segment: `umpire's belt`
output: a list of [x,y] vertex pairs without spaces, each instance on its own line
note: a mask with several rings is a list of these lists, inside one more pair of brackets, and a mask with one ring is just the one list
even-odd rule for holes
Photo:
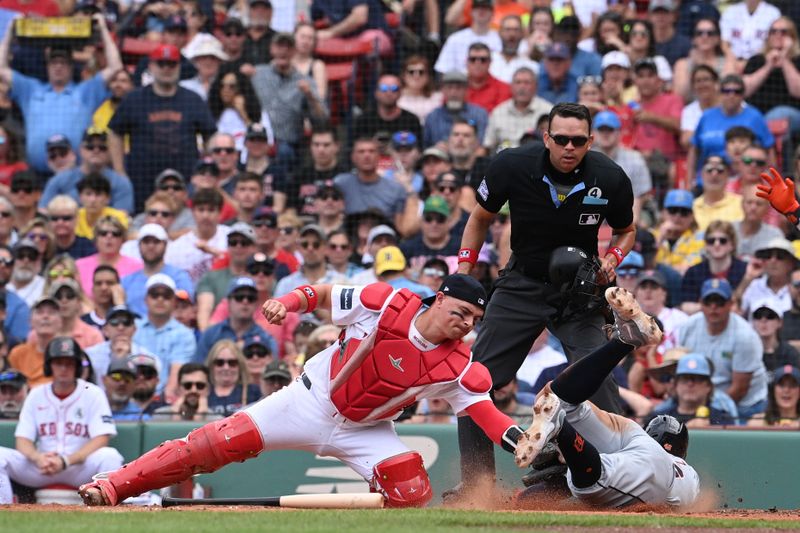
[[512,255],[506,267],[507,270],[518,272],[529,278],[546,283],[550,281],[546,264],[538,263],[527,263],[513,255]]
[[303,372],[301,375],[301,380],[306,388],[311,391],[312,383],[309,377]]

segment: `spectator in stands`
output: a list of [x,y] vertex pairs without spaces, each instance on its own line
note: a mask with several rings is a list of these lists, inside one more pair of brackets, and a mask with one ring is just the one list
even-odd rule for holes
[[16,241],[18,237],[16,229],[14,227],[13,221],[15,208],[7,196],[0,194],[0,246],[6,246],[13,245]]
[[139,220],[142,224],[139,227],[138,231],[132,230],[128,232],[129,239],[124,243],[121,249],[121,254],[133,258],[141,260],[142,259],[139,248],[139,237],[138,232],[145,226],[149,224],[155,224],[161,227],[166,231],[172,224],[175,218],[176,204],[171,194],[161,191],[157,191],[145,202],[145,210]]
[[794,269],[790,275],[790,282],[789,291],[791,299],[791,308],[782,315],[783,325],[780,331],[780,336],[782,340],[786,340],[796,349],[800,350],[800,269]]
[[154,355],[146,348],[134,342],[133,338],[137,328],[135,320],[141,317],[122,304],[108,310],[105,317],[105,323],[102,327],[103,334],[107,340],[89,347],[86,351],[92,366],[98,376],[105,376],[109,371],[109,365],[116,360],[124,360],[131,354],[141,354],[149,356]]
[[245,344],[242,349],[242,353],[244,357],[247,371],[249,375],[249,381],[255,384],[259,383],[266,368],[272,361],[276,360],[265,344],[259,341],[251,340]]
[[48,180],[43,193],[39,201],[39,208],[45,209],[54,196],[61,194],[69,195],[77,201],[79,197],[77,185],[81,180],[91,174],[100,174],[110,182],[110,204],[112,208],[133,214],[133,187],[127,178],[115,172],[110,166],[111,162],[108,152],[107,137],[107,131],[91,127],[84,133],[80,148],[80,165],[61,172],[53,176]]
[[[65,279],[51,284],[47,295],[57,302],[62,321],[60,330],[58,334],[73,338],[84,350],[99,343],[103,342],[104,338],[98,328],[88,324],[79,318],[82,312],[83,291],[77,281],[73,279]],[[32,341],[36,339],[36,331],[31,334]]]
[[641,152],[646,157],[658,150],[671,161],[679,157],[681,153],[677,137],[680,131],[680,118],[683,104],[680,98],[673,93],[663,92],[664,82],[659,76],[657,64],[650,58],[644,58],[634,63],[634,82],[639,94],[638,104],[634,109],[634,120],[636,125],[633,148]]
[[488,46],[491,51],[500,51],[502,47],[502,42],[497,32],[490,27],[493,13],[493,2],[489,0],[473,0],[471,15],[472,21],[470,26],[452,33],[445,41],[434,67],[437,72],[444,74],[454,71],[465,73],[467,69],[467,59],[469,46],[476,42],[481,42]]
[[511,98],[499,104],[491,113],[483,144],[491,154],[500,147],[516,147],[525,131],[543,115],[548,114],[553,104],[537,95],[538,79],[535,72],[526,67],[522,67],[513,74],[511,82]]
[[[742,151],[737,158],[739,163],[738,168],[739,172],[734,179],[730,179],[726,185],[726,190],[737,194],[741,194],[741,190],[745,187],[762,183],[760,173],[767,167],[768,161],[768,155],[767,150],[758,145],[750,145]],[[780,225],[781,219],[774,216],[769,216],[767,222],[776,225]],[[768,215],[780,215],[775,211],[768,211]]]
[[35,339],[30,339],[14,347],[10,352],[7,359],[11,367],[17,369],[26,376],[28,387],[32,387],[51,382],[52,378],[44,376],[44,356],[45,348],[52,339],[56,337],[61,328],[62,319],[59,313],[58,303],[53,299],[45,297],[37,301],[31,306],[30,323],[31,330],[36,334]]
[[[165,262],[188,272],[192,282],[198,282],[204,273],[210,270],[213,256],[212,250],[222,251],[226,250],[229,227],[219,224],[221,210],[223,202],[222,195],[215,189],[201,189],[195,193],[192,199],[192,212],[196,227],[191,231],[170,242],[167,247]],[[197,244],[203,244],[203,249],[199,248]]]
[[699,230],[704,231],[713,220],[721,220],[729,222],[739,221],[743,219],[743,215],[740,195],[729,192],[725,190],[730,174],[730,167],[724,156],[710,155],[705,159],[701,171],[701,176],[703,183],[703,194],[694,200],[692,209]]
[[278,228],[278,217],[271,208],[262,206],[255,211],[252,225],[256,234],[256,247],[257,251],[262,253],[276,262],[275,268],[277,280],[298,269],[299,263],[296,257],[276,245],[280,233],[284,228]]
[[473,123],[477,129],[478,137],[483,140],[488,121],[488,114],[483,108],[466,102],[467,84],[467,76],[459,71],[449,71],[442,78],[442,91],[444,98],[444,104],[430,112],[425,122],[423,145],[429,147],[446,140],[455,122],[459,120]]
[[[177,208],[174,218],[172,222],[167,229],[171,239],[174,239],[191,230],[194,226],[194,220],[191,209],[188,205],[188,192],[184,176],[179,172],[173,169],[165,169],[154,180],[155,188],[157,192],[166,193],[172,197]],[[147,213],[140,213],[134,220],[132,226],[139,229],[144,223],[144,219]],[[147,211],[147,201],[145,204],[145,211]]]
[[92,127],[98,130],[104,131],[108,129],[108,124],[123,98],[134,89],[134,85],[131,73],[123,67],[113,74],[108,83],[110,95],[97,109],[94,113],[92,121]]
[[773,372],[788,364],[794,366],[800,365],[800,352],[786,341],[780,338],[779,332],[783,324],[782,313],[769,299],[752,305],[754,309],[750,318],[754,329],[761,339],[763,346],[763,361],[769,375],[769,382],[773,381]]
[[629,149],[621,145],[621,123],[618,116],[610,111],[602,111],[595,116],[592,125],[594,137],[593,149],[602,152],[620,166],[631,180],[634,198],[633,210],[634,220],[638,225],[643,204],[650,196],[653,186],[651,175],[645,160],[638,151]]
[[[124,304],[125,296],[120,285],[120,278],[115,268],[109,265],[99,265],[95,270],[93,275],[92,298],[92,307],[90,311],[81,316],[81,320],[100,329],[105,325],[107,314],[112,307]],[[72,269],[66,270],[62,267],[61,273],[63,277],[73,274],[69,277],[77,278],[77,269],[73,261]],[[86,297],[84,293],[84,301]]]
[[80,179],[77,185],[79,200],[81,206],[78,211],[75,231],[76,235],[90,239],[94,239],[93,226],[102,218],[107,217],[116,219],[126,231],[128,224],[128,218],[125,212],[109,207],[109,201],[111,193],[109,181],[99,173],[90,173]]
[[216,186],[228,200],[233,191],[235,183],[234,178],[238,172],[239,153],[236,145],[236,141],[233,135],[226,133],[218,132],[209,139],[207,146],[207,150],[216,166],[219,172],[216,176]]
[[105,56],[105,68],[92,78],[77,84],[73,83],[73,63],[70,49],[52,45],[47,53],[47,65],[48,79],[46,83],[11,70],[9,66],[9,47],[13,32],[9,26],[0,45],[0,80],[11,87],[10,97],[21,107],[25,119],[27,158],[31,168],[44,175],[48,170],[46,154],[44,150],[46,139],[55,134],[64,134],[73,147],[78,144],[85,130],[89,127],[94,112],[107,97],[106,84],[115,72],[123,67],[117,47],[108,29],[105,18],[98,15],[93,18],[99,30]]
[[141,412],[150,415],[158,408],[165,405],[160,396],[156,394],[156,390],[158,383],[158,375],[159,362],[157,358],[153,356],[141,353],[128,356],[128,360],[136,367],[136,376],[134,382],[134,389],[132,395],[132,401],[137,405]]
[[733,292],[727,280],[714,278],[705,281],[701,289],[701,304],[702,312],[691,316],[687,321],[678,328],[677,338],[678,344],[708,357],[714,367],[712,378],[713,384],[728,394],[737,404],[740,420],[748,420],[752,415],[762,412],[766,406],[767,376],[762,359],[762,346],[758,336],[746,320],[732,311],[733,303]]
[[284,361],[276,360],[269,363],[264,369],[259,382],[261,394],[261,398],[268,396],[289,385],[292,380],[292,376],[289,364]]
[[498,33],[501,40],[501,50],[491,52],[490,73],[493,78],[503,83],[510,84],[514,73],[521,67],[529,68],[537,75],[540,65],[526,54],[529,49],[528,43],[522,44],[524,36],[522,19],[519,15],[511,14],[504,17],[501,21]]
[[742,201],[742,209],[744,216],[742,220],[733,223],[737,236],[737,255],[748,261],[753,257],[760,244],[783,236],[782,232],[776,227],[763,222],[770,208],[769,203],[756,195],[757,190],[755,185],[748,185],[743,187],[741,191]]
[[93,254],[97,251],[92,241],[88,238],[76,235],[78,204],[70,195],[58,195],[50,199],[47,205],[49,227],[54,237],[55,253],[60,254],[64,253],[68,254],[74,259],[79,259]]
[[[30,323],[29,308],[25,301],[12,291],[5,288],[11,277],[12,268],[15,261],[11,249],[0,244],[0,310],[2,314],[2,326],[4,341],[3,346],[0,346],[0,354],[2,351],[2,347],[9,348],[16,339],[23,339],[27,337]],[[2,359],[0,359],[0,365],[2,365]]]
[[578,87],[578,103],[585,106],[589,109],[593,116],[606,108],[602,90],[602,78],[599,76],[583,76],[577,79]]
[[[184,53],[188,40],[188,26],[186,20],[176,12],[167,17],[163,24],[163,29],[153,34],[155,42],[160,42],[160,46],[172,46],[179,51],[177,58],[179,70],[179,79],[184,80],[193,78],[197,73],[194,66]],[[156,75],[149,67],[148,57],[140,60],[134,72],[134,80],[137,85],[143,87],[149,85],[155,81]]]
[[312,79],[296,70],[292,63],[295,52],[294,37],[290,34],[278,33],[272,39],[270,45],[271,61],[269,65],[260,65],[256,67],[252,82],[261,104],[261,109],[267,112],[273,126],[278,147],[277,163],[285,168],[292,168],[298,156],[299,144],[302,140],[304,128],[304,119],[321,120],[327,118],[327,111],[324,103],[317,94],[316,87]]
[[[754,145],[756,141],[755,134],[749,128],[742,126],[735,126],[725,131],[725,154],[731,166],[731,171],[734,177],[727,187],[731,191],[731,185],[738,182],[737,178],[744,172],[748,171],[752,174],[755,170],[746,168],[742,161],[742,157],[745,151]],[[739,192],[737,189],[732,192]],[[760,184],[760,175],[758,179]]]
[[436,180],[441,173],[451,170],[452,166],[449,154],[445,151],[436,147],[426,148],[422,155],[420,162],[420,172],[424,179],[423,186],[420,197],[425,200],[432,192],[436,190]]
[[19,231],[21,238],[31,240],[36,244],[37,248],[42,255],[42,264],[46,264],[55,254],[55,248],[53,243],[54,238],[48,227],[47,220],[42,216],[37,216],[24,225]]
[[754,107],[746,105],[743,101],[745,88],[742,78],[737,75],[727,75],[721,81],[721,102],[720,106],[708,109],[702,115],[692,139],[687,158],[687,166],[691,178],[708,156],[713,155],[723,156],[725,150],[724,141],[724,132],[734,126],[746,126],[755,133],[758,143],[770,151],[770,159],[773,159],[774,136],[770,133],[763,115]]
[[84,257],[76,261],[80,276],[81,285],[85,292],[91,293],[93,282],[92,276],[96,267],[102,264],[109,265],[115,268],[121,277],[141,268],[143,262],[121,255],[120,250],[125,238],[125,228],[117,218],[107,216],[100,218],[94,227],[94,243],[99,253]]
[[755,252],[755,259],[751,260],[744,277],[737,289],[735,295],[739,301],[739,308],[742,316],[749,317],[755,309],[755,305],[760,302],[770,301],[775,309],[779,310],[781,315],[792,307],[792,300],[789,288],[792,272],[799,265],[794,253],[794,248],[790,242],[781,236],[773,240],[761,243]]
[[205,421],[221,419],[222,415],[216,414],[211,412],[208,405],[208,399],[210,391],[209,370],[204,364],[186,363],[180,366],[177,376],[179,387],[173,401],[167,405],[154,409],[152,420],[195,421]]
[[345,201],[345,210],[348,214],[362,212],[370,208],[377,208],[399,228],[403,228],[403,222],[406,214],[412,217],[417,215],[407,204],[409,198],[416,195],[413,191],[407,192],[406,187],[395,181],[380,176],[377,171],[378,155],[378,142],[370,138],[360,138],[355,141],[352,152],[353,171],[337,175],[334,180],[335,186],[341,191]]
[[454,122],[447,140],[447,149],[452,165],[451,171],[462,179],[469,188],[462,188],[462,205],[470,210],[474,205],[474,193],[484,175],[489,162],[487,157],[481,155],[479,134],[474,125],[464,121],[458,120]]
[[460,244],[460,236],[451,234],[447,225],[447,221],[451,211],[443,197],[436,195],[432,195],[425,201],[422,213],[423,220],[421,232],[402,242],[400,246],[404,256],[408,258],[409,266],[414,273],[418,274],[427,260],[435,256],[444,257],[457,255]]
[[[233,219],[236,215],[236,210],[231,201],[230,197],[219,185],[220,170],[215,161],[211,156],[206,156],[196,162],[194,170],[190,177],[190,188],[192,188],[195,194],[203,189],[210,189],[219,193],[223,199],[223,204],[220,213],[220,222],[224,223]],[[191,199],[188,204],[191,206]]]
[[669,85],[672,81],[673,75],[671,65],[664,56],[657,54],[653,34],[653,26],[647,19],[635,19],[631,22],[627,32],[628,36],[628,45],[625,50],[632,64],[635,64],[641,60],[648,58],[653,60],[657,68],[657,75],[665,84]]
[[0,126],[0,139],[2,139],[2,143],[0,143],[0,193],[7,195],[11,180],[11,176],[16,172],[28,169],[28,165],[25,159],[25,155],[21,144],[21,140],[13,127],[5,126]]
[[[249,125],[244,137],[244,149],[242,153],[243,166],[240,166],[242,170],[256,174],[260,176],[265,176],[265,180],[273,173],[278,173],[279,171],[273,163],[272,156],[275,145],[274,135],[271,129],[267,129],[261,122],[256,122]],[[281,176],[276,181],[285,183],[285,177]],[[269,120],[266,114],[262,113],[262,118]]]
[[[180,53],[174,45],[158,45],[149,56],[149,70],[155,81],[149,86],[134,90],[121,103],[109,124],[109,147],[115,170],[128,176],[135,185],[135,211],[141,210],[145,200],[153,192],[155,176],[166,168],[173,168],[185,175],[189,175],[198,155],[197,146],[197,135],[207,138],[215,131],[216,127],[207,106],[200,97],[187,89],[178,86]],[[126,160],[127,166],[123,165],[123,147],[122,138],[125,134],[130,136],[130,153]]]
[[250,377],[247,371],[246,362],[239,347],[233,340],[223,338],[215,343],[208,353],[206,365],[210,370],[211,389],[208,399],[209,410],[218,414],[228,416],[244,406],[257,400],[262,396],[258,384],[250,384]]
[[144,417],[139,408],[132,400],[136,370],[134,365],[125,358],[113,360],[108,369],[108,373],[102,376],[102,380],[108,402],[110,406],[113,419],[117,421],[133,421],[146,420],[150,416]]
[[308,22],[299,22],[295,27],[293,35],[295,39],[296,52],[292,62],[296,70],[310,77],[315,82],[318,94],[323,101],[327,99],[328,82],[326,66],[324,62],[314,57],[315,48],[318,41],[314,25]]
[[61,134],[54,134],[48,138],[45,145],[47,157],[47,167],[50,172],[45,173],[48,175],[54,175],[75,167],[77,159],[76,155],[72,148],[72,145],[67,137]]
[[694,198],[690,192],[678,189],[672,189],[666,194],[663,205],[663,213],[660,224],[655,234],[658,249],[655,262],[667,264],[682,273],[690,266],[700,262],[701,258],[700,253],[704,245],[702,232],[698,232],[693,212],[693,204]]
[[322,187],[331,185],[335,176],[349,170],[339,156],[340,144],[336,129],[324,124],[315,127],[311,134],[309,150],[311,157],[310,162],[293,173],[292,180],[286,181],[287,208],[292,209],[299,215],[315,215],[315,199]]
[[13,205],[13,225],[18,231],[24,227],[39,215],[37,207],[39,199],[42,193],[42,182],[34,172],[29,170],[15,172],[12,177],[11,182],[9,199]]
[[247,58],[247,62],[254,66],[269,63],[271,59],[270,52],[270,44],[275,32],[270,26],[272,17],[273,7],[269,0],[249,0],[248,5],[247,27],[244,45],[243,55]]
[[715,19],[709,18],[699,18],[695,24],[692,37],[692,47],[687,57],[683,57],[676,62],[674,67],[673,86],[673,91],[687,102],[691,100],[690,76],[698,66],[705,65],[714,70],[718,77],[724,77],[737,71],[736,58],[731,52],[729,47],[722,45],[719,23]]
[[42,255],[34,242],[24,237],[16,243],[13,249],[14,264],[10,279],[5,286],[6,290],[15,294],[19,297],[30,307],[42,296],[45,280],[39,273],[42,267]]
[[792,365],[785,365],[774,372],[773,381],[769,384],[767,406],[763,416],[755,416],[747,422],[748,427],[770,428],[775,427],[783,429],[800,429],[800,369]]
[[15,369],[11,368],[3,371],[0,375],[0,419],[18,419],[23,404],[28,392],[28,388],[25,377],[22,373]]
[[[570,51],[572,62],[571,60],[570,72],[576,79],[583,76],[597,76],[601,74],[601,55],[594,51],[579,46],[582,30],[581,21],[575,16],[563,16],[552,32],[552,42],[564,42],[568,47]],[[548,48],[544,46],[541,51],[535,55],[541,58]]]
[[126,299],[127,306],[137,315],[144,316],[147,311],[145,286],[148,279],[155,274],[162,273],[170,277],[175,283],[177,289],[185,290],[190,296],[194,295],[195,287],[186,271],[165,262],[164,258],[169,240],[166,232],[162,226],[152,223],[147,223],[140,229],[138,236],[138,250],[143,264],[142,268],[122,277],[121,283]]
[[419,119],[421,125],[425,123],[427,117],[433,110],[442,105],[443,101],[443,95],[441,91],[436,90],[435,84],[428,59],[422,55],[413,54],[405,59],[401,78],[402,82],[401,95],[397,103],[399,107],[416,115]]
[[549,102],[569,102],[576,101],[578,88],[577,79],[570,71],[572,57],[569,47],[563,42],[554,41],[547,49],[544,54],[543,68],[539,73],[538,95]]
[[450,211],[447,224],[450,234],[459,238],[462,234],[470,213],[461,206],[461,198],[463,193],[464,181],[459,176],[452,172],[442,172],[436,179],[434,188],[432,194],[441,196],[445,201]]
[[407,275],[406,269],[407,265],[406,258],[399,248],[395,246],[390,246],[379,249],[375,255],[375,272],[378,278],[378,281],[387,283],[395,289],[405,288],[416,294],[422,298],[426,298],[436,293],[426,286],[412,281]]
[[[364,245],[356,252],[361,254],[361,264],[366,267],[372,267],[374,262],[374,254],[381,248],[392,245],[396,246],[398,242],[397,232],[391,227],[385,224],[377,224],[367,230],[368,232],[364,241]],[[365,285],[376,282],[377,278],[373,268],[366,268],[365,270],[353,276],[353,285]],[[362,238],[360,233],[366,224],[360,224],[355,238]]]
[[747,60],[759,52],[765,44],[765,39],[771,26],[781,15],[780,11],[770,3],[760,0],[743,0],[727,7],[720,20],[722,39],[729,45],[734,57],[743,60]]
[[682,310],[667,306],[668,292],[666,279],[662,273],[656,270],[641,270],[636,280],[634,293],[643,310],[660,321],[664,334],[658,348],[659,354],[676,345],[675,335],[677,329],[688,317]]
[[251,172],[239,172],[234,179],[234,187],[232,197],[232,201],[236,204],[238,215],[231,223],[234,225],[240,223],[250,224],[256,209],[264,203],[264,185],[261,177]]
[[323,24],[325,28],[318,31],[317,38],[321,41],[333,38],[353,39],[371,44],[375,43],[376,51],[382,56],[389,55],[393,49],[392,41],[387,32],[388,28],[384,17],[382,5],[376,0],[353,0],[346,2],[331,2],[320,0],[311,0],[311,17],[313,22]]
[[736,233],[732,224],[721,220],[713,220],[704,232],[705,247],[702,251],[703,260],[699,263],[688,268],[684,274],[681,290],[681,308],[685,313],[693,314],[701,310],[700,297],[700,290],[704,282],[708,279],[715,278],[726,279],[732,287],[738,287],[744,277],[747,266],[745,262],[736,257],[737,244]]
[[691,91],[696,99],[682,108],[680,124],[680,144],[683,149],[688,149],[691,144],[691,139],[703,113],[707,110],[719,105],[720,100],[719,75],[713,67],[703,64],[695,65],[691,73]]
[[442,258],[431,258],[424,264],[419,276],[419,282],[432,290],[436,291],[441,285],[442,280],[446,277],[449,271],[447,263]]
[[197,328],[196,319],[196,306],[192,298],[186,290],[177,290],[175,294],[175,304],[173,312],[173,317],[180,323],[187,327],[193,334],[196,340],[199,339],[200,332]]
[[393,74],[387,73],[381,75],[378,79],[374,94],[375,107],[368,110],[356,119],[353,126],[353,139],[372,137],[390,139],[393,133],[400,131],[412,132],[417,139],[421,139],[422,130],[417,116],[410,112],[400,108],[397,103],[400,97],[401,83],[400,78]]
[[182,364],[190,362],[196,351],[195,337],[191,330],[174,319],[172,315],[175,305],[175,281],[165,273],[151,275],[145,286],[146,294],[147,315],[136,321],[137,330],[132,340],[158,357],[161,363],[158,391],[163,392],[167,401],[172,401],[177,396],[179,383],[178,372]]
[[701,353],[692,352],[685,355],[678,360],[677,366],[674,377],[675,383],[672,408],[658,413],[673,416],[691,428],[706,427],[710,425],[734,425],[735,421],[731,414],[715,407],[712,401],[714,386],[712,379],[714,372],[712,363]]
[[340,228],[332,231],[327,234],[326,243],[327,250],[325,255],[328,265],[349,282],[350,278],[364,269],[349,260],[354,252],[350,237],[345,230]]
[[210,35],[205,35],[195,45],[191,47],[188,56],[197,71],[197,75],[191,78],[183,80],[179,82],[181,86],[194,92],[207,102],[210,89],[215,80],[217,79],[222,63],[228,60],[228,57],[223,50],[222,45],[216,38]]
[[224,63],[223,68],[239,71],[249,76],[253,74],[253,64],[247,63],[246,58],[243,54],[244,50],[244,44],[246,37],[246,30],[242,22],[239,18],[231,17],[226,19],[221,28],[222,34],[221,41],[223,46],[223,50],[229,59]]
[[692,43],[688,37],[677,32],[675,26],[677,19],[677,6],[675,0],[650,0],[648,8],[648,19],[653,27],[653,39],[655,43],[655,49],[657,54],[665,57],[673,67],[679,59],[688,56]]
[[420,138],[412,132],[406,131],[400,131],[393,134],[389,145],[388,156],[392,163],[390,167],[384,170],[383,176],[403,184],[407,191],[410,189],[418,195],[422,190],[424,179],[417,170],[421,152],[419,148]]
[[636,283],[640,273],[645,267],[643,256],[639,253],[633,250],[627,254],[623,260],[618,266],[616,270],[617,276],[617,285],[633,293],[635,289]]
[[[796,108],[797,99],[800,95],[800,41],[795,23],[789,17],[783,16],[771,23],[763,51],[749,58],[744,68],[745,97],[749,103],[764,113],[766,120],[789,119],[789,128],[784,138],[784,153],[792,153],[793,145],[792,140],[800,130],[800,110]],[[792,168],[787,159],[786,169]]]
[[511,91],[509,85],[493,77],[489,72],[492,59],[491,51],[485,44],[478,42],[469,45],[467,60],[467,88],[466,101],[483,108],[489,113],[498,105],[511,97]]
[[208,99],[208,106],[215,121],[218,132],[233,136],[237,150],[241,151],[244,147],[247,129],[250,125],[261,124],[267,132],[268,139],[272,133],[272,127],[268,115],[262,112],[262,107],[250,78],[240,72],[226,68],[222,70],[219,76],[215,78],[209,90]]
[[[542,58],[543,53],[552,41],[555,25],[554,17],[549,5],[534,7],[530,14],[528,31],[526,39],[526,43],[530,51],[529,54],[532,59],[538,61]],[[578,35],[580,32],[580,22],[578,25]]]

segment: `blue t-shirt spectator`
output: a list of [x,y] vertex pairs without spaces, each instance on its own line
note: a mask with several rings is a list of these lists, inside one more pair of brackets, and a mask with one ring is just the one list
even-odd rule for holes
[[754,107],[745,103],[741,111],[734,115],[726,115],[720,106],[706,110],[702,115],[691,140],[692,145],[696,147],[698,151],[697,165],[695,171],[699,171],[703,163],[708,157],[713,155],[725,157],[725,133],[734,126],[745,126],[754,132],[758,144],[768,149],[774,146],[775,142],[772,134],[769,130],[763,114]]
[[[39,203],[39,208],[46,208],[48,204],[55,196],[63,194],[71,197],[80,204],[79,194],[77,188],[77,184],[85,176],[81,168],[75,167],[52,176],[46,184]],[[133,188],[129,179],[121,175],[109,168],[105,168],[99,173],[109,181],[111,189],[110,207],[124,211],[130,214],[134,214],[134,203]]]
[[271,353],[275,354],[279,353],[277,341],[268,333],[262,328],[253,322],[250,327],[245,333],[239,337],[230,325],[230,320],[227,319],[222,322],[208,328],[201,335],[197,345],[197,349],[194,358],[194,362],[205,363],[208,353],[213,345],[220,340],[229,339],[236,341],[244,341],[245,346],[250,341],[259,342],[267,346]]
[[452,112],[444,106],[440,106],[432,111],[425,120],[425,126],[423,136],[423,143],[425,148],[429,147],[441,141],[446,141],[450,134],[455,118],[460,118],[476,126],[478,139],[482,145],[485,132],[488,122],[488,113],[482,108],[473,104],[465,103],[462,111]]

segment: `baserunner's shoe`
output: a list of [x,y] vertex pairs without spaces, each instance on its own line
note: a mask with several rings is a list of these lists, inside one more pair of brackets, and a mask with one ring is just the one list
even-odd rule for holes
[[560,399],[548,388],[537,399],[533,407],[533,420],[530,426],[518,440],[515,455],[515,461],[519,467],[527,467],[542,451],[548,442],[556,437],[562,426],[565,416],[565,412],[561,405]]
[[605,296],[612,309],[615,319],[612,331],[612,338],[616,338],[626,344],[636,347],[658,344],[662,337],[662,331],[654,319],[642,310],[632,294],[624,288],[616,287],[611,287],[605,290]]

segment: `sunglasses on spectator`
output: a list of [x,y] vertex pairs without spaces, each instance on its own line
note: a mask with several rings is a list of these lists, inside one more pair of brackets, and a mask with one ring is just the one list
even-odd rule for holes
[[158,373],[154,368],[146,366],[138,366],[137,369],[137,378],[141,377],[145,379],[153,379],[158,377]]
[[337,201],[342,199],[342,196],[338,194],[330,193],[327,193],[317,196],[318,199],[323,200],[332,200]]
[[693,213],[692,209],[679,207],[667,207],[666,210],[668,214],[672,215],[685,216],[689,216]]
[[60,157],[64,157],[69,153],[69,149],[65,148],[54,148],[47,151],[48,158],[52,160]]
[[676,381],[686,382],[693,383],[701,383],[711,380],[708,377],[700,375],[684,374],[680,374],[682,375],[676,376]]
[[288,235],[294,233],[297,229],[298,228],[292,227],[280,227],[279,230],[281,234]]
[[234,30],[230,30],[223,33],[227,37],[235,36],[238,37],[244,36],[244,32],[242,31]]
[[148,291],[147,295],[151,298],[154,299],[172,300],[174,296],[174,292],[167,290],[162,291],[156,290]]
[[0,384],[6,382],[15,381],[19,381],[25,379],[23,375],[19,372],[15,370],[12,370],[0,373]]
[[18,193],[22,192],[23,193],[30,194],[32,193],[34,189],[32,185],[13,185],[10,189],[12,193]]
[[467,60],[471,63],[481,62],[479,63],[487,63],[491,60],[489,56],[469,56]]
[[121,382],[123,381],[127,383],[131,383],[134,381],[135,377],[129,374],[120,372],[109,373],[108,375],[111,380],[117,382]]
[[754,165],[762,167],[766,165],[767,161],[763,159],[757,159],[747,156],[743,156],[741,159],[743,164],[748,165]]
[[101,237],[105,237],[112,236],[116,238],[118,238],[122,237],[122,232],[117,230],[98,230],[97,235]]
[[54,296],[55,300],[75,300],[78,296],[76,292],[71,289],[64,289],[58,291]]
[[429,223],[444,224],[447,219],[444,215],[436,213],[429,213],[424,215],[424,222]]
[[435,277],[443,277],[446,275],[444,271],[435,268],[429,267],[430,268],[425,268],[422,270],[422,274],[425,275]]
[[60,221],[67,222],[71,221],[75,218],[74,215],[50,215],[50,220],[54,222],[58,222]]
[[223,153],[228,154],[232,154],[236,152],[236,148],[234,147],[216,147],[212,149],[212,153],[217,154]]
[[764,308],[762,308],[755,311],[751,317],[755,320],[764,320],[762,319],[771,320],[776,320],[780,319],[780,316],[772,310]]
[[156,60],[156,65],[160,68],[175,68],[177,67],[179,63],[175,61],[163,60],[158,60],[157,62]]
[[762,260],[777,259],[789,259],[794,257],[790,253],[784,250],[778,249],[768,249],[766,250],[760,250],[755,252],[755,257]]
[[720,35],[719,34],[719,32],[715,30],[696,30],[695,29],[694,34],[695,37],[706,36],[711,37]]
[[259,264],[251,266],[247,269],[248,274],[252,276],[260,275],[268,276],[273,275],[274,271],[273,267],[267,264]]
[[206,389],[208,385],[206,382],[191,382],[187,381],[181,383],[181,387],[186,391],[190,391],[194,388],[199,391],[202,391]]
[[577,83],[580,87],[586,84],[601,85],[603,79],[599,76],[586,75],[588,76],[581,76],[577,78]]
[[379,84],[378,88],[380,92],[398,92],[400,88],[397,84],[389,84],[381,83],[383,84]]
[[423,76],[426,74],[426,70],[422,68],[415,69],[413,68],[407,68],[405,72],[410,75],[413,76]]
[[83,146],[85,150],[92,151],[99,151],[104,152],[108,150],[108,149],[107,145],[103,144],[84,144]]
[[60,277],[74,278],[74,273],[67,269],[54,269],[49,270],[48,274],[51,279],[56,279]]
[[251,348],[244,352],[244,357],[249,360],[255,357],[261,359],[265,358],[272,354],[265,349],[261,348]]
[[737,88],[729,87],[724,87],[719,91],[723,94],[735,94],[740,95],[744,94],[744,90],[743,88],[735,87]]
[[572,136],[557,134],[558,135],[549,134],[550,137],[557,145],[566,147],[570,142],[575,148],[579,148],[585,146],[589,140],[587,136]]
[[180,191],[185,190],[185,187],[181,184],[180,184],[176,182],[175,183],[161,184],[158,188],[162,191]]
[[275,226],[274,225],[272,221],[268,219],[254,219],[251,225],[255,228],[267,227],[271,228]]
[[723,166],[711,165],[707,165],[703,167],[703,171],[709,174],[720,174],[724,173],[727,169]]
[[29,233],[25,235],[25,237],[31,240],[38,241],[49,241],[49,236],[45,233]]
[[249,292],[245,293],[237,293],[232,295],[231,298],[235,301],[239,303],[245,302],[250,303],[254,303],[257,299],[257,295]]
[[319,241],[300,241],[300,246],[305,249],[313,248],[314,250],[318,250],[321,246],[322,243]]
[[2,265],[6,267],[10,267],[13,266],[14,262],[14,258],[0,258],[0,265]]
[[769,31],[769,35],[775,35],[790,36],[791,32],[789,28],[770,28]]
[[437,188],[440,193],[453,193],[457,191],[458,187],[454,185],[439,185]]
[[728,237],[706,237],[705,241],[707,245],[712,245],[717,244],[724,245],[728,244],[729,240]]
[[344,251],[350,248],[350,244],[344,244],[328,243],[328,248],[335,251],[338,250]]
[[227,243],[229,248],[232,247],[244,247],[249,246],[253,244],[249,239],[238,239],[234,238],[232,239],[228,239]]
[[[12,213],[8,211],[0,211],[0,217],[5,218],[10,218],[12,215]],[[51,219],[54,219],[54,217],[51,217]]]
[[36,261],[39,259],[40,255],[38,251],[28,249],[24,249],[19,251],[16,255],[16,259],[19,260]]
[[234,359],[223,359],[219,358],[214,361],[214,366],[220,368],[227,366],[233,368],[235,368],[239,366],[238,360]]
[[146,212],[147,216],[152,217],[159,217],[168,218],[173,216],[173,213],[169,211],[164,211],[158,210],[152,209],[154,210],[149,210]]
[[110,326],[115,327],[123,326],[124,327],[129,327],[133,325],[134,321],[132,317],[128,316],[124,316],[122,317],[115,317],[111,319],[107,322]]

